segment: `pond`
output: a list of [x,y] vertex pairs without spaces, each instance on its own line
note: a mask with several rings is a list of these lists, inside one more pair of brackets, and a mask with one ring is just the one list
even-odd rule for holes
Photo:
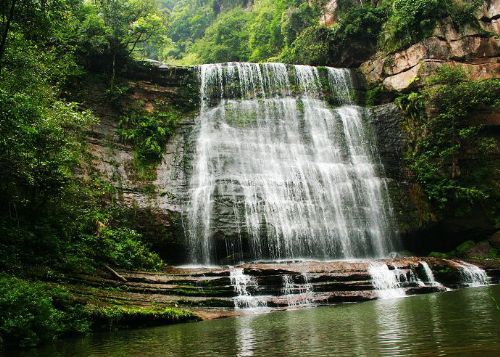
[[500,285],[394,299],[380,300],[364,303],[246,315],[241,317],[144,329],[95,334],[84,338],[66,340],[34,350],[8,356],[218,356],[427,356],[464,355],[500,356]]

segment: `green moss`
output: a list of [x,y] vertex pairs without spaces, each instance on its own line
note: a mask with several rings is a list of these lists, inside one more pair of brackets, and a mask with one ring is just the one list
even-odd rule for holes
[[443,258],[444,259],[449,258],[449,255],[445,253],[439,252],[431,252],[429,255],[429,257],[439,258]]
[[474,241],[469,241],[471,240],[461,243],[457,248],[456,247],[454,251],[450,252],[450,254],[459,257],[465,257],[467,254],[476,244]]
[[91,306],[87,308],[91,318],[94,328],[102,329],[144,326],[175,323],[193,321],[198,321],[201,319],[192,312],[184,309],[175,308],[153,307],[139,307],[119,306],[118,305],[105,307]]
[[219,307],[233,308],[234,306],[234,302],[230,300],[211,299],[207,299],[205,300],[196,301],[188,300],[180,300],[179,303],[185,306],[202,307],[216,307],[221,308]]
[[[456,271],[451,269],[450,267],[446,266],[442,266],[440,267],[433,267],[433,269],[434,273],[439,274],[444,274],[455,273]],[[444,258],[446,258],[445,256]]]
[[174,289],[171,290],[171,292],[177,294],[175,295],[190,296],[203,296],[224,297],[233,296],[235,292],[221,289],[199,289],[195,288],[191,289],[187,287],[184,288]]

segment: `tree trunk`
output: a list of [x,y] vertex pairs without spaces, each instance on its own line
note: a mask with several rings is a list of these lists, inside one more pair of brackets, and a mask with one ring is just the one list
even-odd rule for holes
[[1,33],[0,50],[0,72],[1,74],[2,64],[2,60],[5,52],[7,39],[10,28],[11,22],[13,18],[15,9],[16,1],[18,0],[11,0],[10,9],[8,17],[2,35]]
[[110,87],[111,91],[114,89],[114,85],[116,73],[116,52],[114,49],[113,53],[112,68],[112,74],[110,83]]

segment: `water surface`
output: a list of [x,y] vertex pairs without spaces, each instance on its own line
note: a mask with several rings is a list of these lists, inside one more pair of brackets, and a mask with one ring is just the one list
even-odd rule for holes
[[462,289],[457,291],[331,307],[324,307],[260,314],[235,318],[137,330],[97,334],[85,338],[67,340],[17,356],[219,356],[442,356],[452,355],[475,356],[500,356],[500,312],[495,301],[500,302],[500,286]]

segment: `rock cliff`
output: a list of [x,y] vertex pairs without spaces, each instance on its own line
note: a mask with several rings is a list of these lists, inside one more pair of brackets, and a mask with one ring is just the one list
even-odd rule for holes
[[390,54],[379,52],[361,65],[360,69],[369,83],[382,83],[385,88],[390,91],[404,91],[415,87],[421,84],[423,79],[434,73],[436,68],[445,64],[463,66],[469,71],[474,79],[496,78],[500,76],[500,40],[498,36],[500,32],[499,20],[500,16],[500,0],[494,0],[486,3],[476,14],[481,27],[477,28],[469,25],[459,30],[453,25],[450,19],[446,19],[437,26],[431,36],[420,42],[406,49]]

